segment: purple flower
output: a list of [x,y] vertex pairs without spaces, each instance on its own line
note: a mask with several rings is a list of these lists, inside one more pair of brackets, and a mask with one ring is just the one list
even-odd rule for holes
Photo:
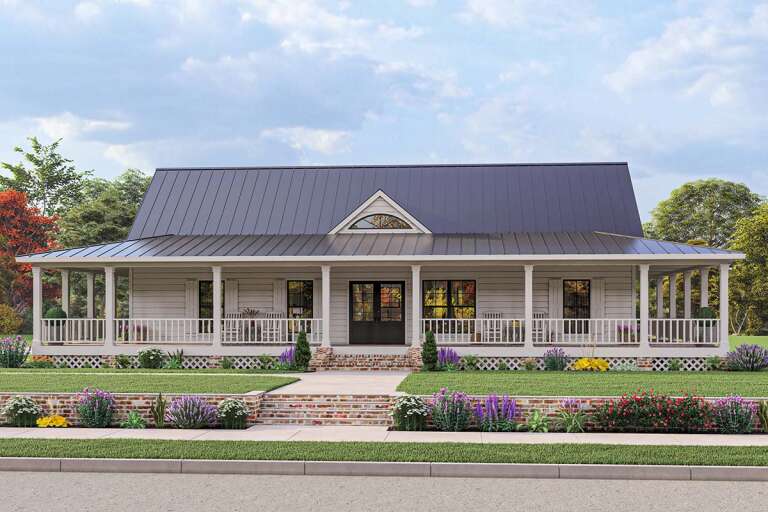
[[280,364],[290,366],[294,364],[295,358],[295,346],[291,346],[280,354],[278,358]]
[[165,420],[178,428],[192,429],[213,427],[216,423],[217,419],[217,407],[209,404],[199,397],[195,396],[182,396],[172,401],[166,412]]
[[568,398],[561,401],[560,406],[563,410],[574,413],[580,410],[582,406],[581,402],[579,400],[572,398]]
[[456,366],[460,363],[460,357],[457,352],[453,349],[448,347],[441,347],[438,351],[438,366],[445,366],[449,365]]
[[742,344],[737,347],[735,351],[729,352],[726,356],[729,368],[733,370],[746,371],[758,371],[768,367],[768,349],[755,344]]

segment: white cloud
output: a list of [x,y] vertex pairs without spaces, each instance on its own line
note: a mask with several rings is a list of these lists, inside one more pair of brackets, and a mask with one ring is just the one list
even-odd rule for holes
[[498,78],[502,82],[513,82],[532,76],[546,76],[550,75],[552,71],[551,66],[544,62],[536,60],[528,60],[530,61],[514,63],[508,67],[504,72],[500,73]]
[[141,152],[135,145],[127,144],[113,144],[107,146],[104,150],[103,155],[107,158],[119,164],[124,168],[134,168],[138,169],[149,170],[153,168],[152,164],[148,158],[144,156]]
[[[456,73],[450,71],[430,69],[423,66],[411,64],[406,62],[389,62],[378,64],[375,68],[375,73],[379,75],[407,75],[416,78],[410,85],[417,90],[424,92],[432,92],[439,97],[446,98],[456,98],[465,97],[471,94],[469,90],[458,85],[458,78]],[[404,96],[404,93],[395,91],[396,96]]]
[[85,22],[89,22],[100,16],[101,12],[101,7],[96,3],[87,1],[83,1],[78,3],[75,8],[74,13],[76,18],[80,21]]
[[427,7],[431,7],[435,5],[436,1],[437,0],[406,0],[408,4],[414,7],[420,8]]
[[113,120],[88,119],[79,117],[69,112],[65,112],[58,115],[33,118],[39,128],[46,135],[52,139],[67,138],[77,138],[84,134],[102,131],[120,131],[129,129],[132,125],[128,122]]
[[543,36],[556,36],[562,33],[570,32],[581,33],[598,31],[601,26],[601,21],[597,16],[593,15],[591,3],[579,2],[573,2],[569,0],[466,0],[465,7],[459,17],[467,21],[479,21],[501,28],[519,28],[534,31]]
[[277,140],[286,144],[299,151],[309,150],[324,154],[333,154],[348,150],[348,147],[346,143],[350,133],[346,131],[338,130],[334,130],[314,129],[301,126],[296,126],[292,127],[282,127],[262,130],[260,134],[262,138]]

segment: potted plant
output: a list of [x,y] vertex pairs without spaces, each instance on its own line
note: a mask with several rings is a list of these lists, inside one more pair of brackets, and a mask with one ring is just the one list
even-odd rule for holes
[[63,344],[66,331],[66,322],[63,321],[67,319],[67,314],[60,306],[53,306],[46,311],[45,318],[51,320],[59,320],[57,321],[50,322],[47,328],[47,343],[50,345],[59,345]]
[[[699,343],[712,342],[717,340],[717,328],[714,322],[702,322],[698,327],[698,339]],[[697,318],[703,320],[713,320],[717,318],[714,310],[706,306],[699,308]],[[727,343],[727,339],[723,341]]]

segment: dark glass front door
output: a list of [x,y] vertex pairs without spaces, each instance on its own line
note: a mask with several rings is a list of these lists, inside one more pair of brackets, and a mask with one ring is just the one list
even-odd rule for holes
[[405,344],[405,282],[350,282],[349,338],[351,344]]

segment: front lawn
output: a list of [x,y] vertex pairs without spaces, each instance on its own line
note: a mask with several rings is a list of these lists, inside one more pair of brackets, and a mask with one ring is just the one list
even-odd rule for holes
[[512,396],[618,396],[641,388],[652,389],[658,393],[675,395],[687,392],[705,396],[722,396],[730,394],[752,397],[768,396],[768,372],[614,372],[598,373],[569,371],[565,372],[525,371],[481,371],[471,372],[420,372],[410,374],[398,387],[398,391],[429,396],[444,387],[450,390],[459,390],[471,394],[508,394]]
[[95,387],[114,393],[199,393],[238,394],[253,391],[268,391],[299,380],[292,377],[272,376],[264,374],[234,372],[185,370],[181,371],[141,370],[98,370],[31,370],[21,369],[9,370],[5,369],[0,372],[0,392],[78,392],[87,387]]
[[706,446],[644,446],[577,444],[500,444],[333,442],[211,441],[176,441],[136,439],[59,440],[51,439],[0,439],[0,457],[105,458],[256,460],[374,461],[421,462],[545,463],[562,464],[722,465],[745,465],[768,466],[768,447]]

